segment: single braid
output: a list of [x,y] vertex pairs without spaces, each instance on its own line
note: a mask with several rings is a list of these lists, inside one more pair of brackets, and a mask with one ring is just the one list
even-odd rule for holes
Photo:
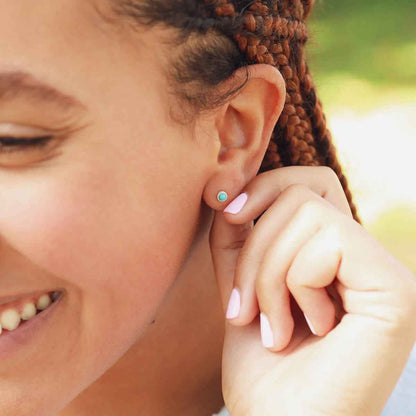
[[[336,149],[332,142],[331,135],[326,126],[326,119],[304,56],[304,45],[309,37],[305,21],[309,15],[315,0],[254,0],[244,10],[241,31],[231,34],[240,50],[244,53],[249,64],[262,63],[273,65],[281,72],[286,84],[287,93],[284,109],[274,129],[260,172],[291,165],[310,166],[326,165],[333,169],[339,178],[355,220],[361,224],[348,184],[336,155]],[[228,18],[235,28],[235,21],[242,18],[235,10],[238,0],[204,0],[207,5],[212,7],[218,18]]]

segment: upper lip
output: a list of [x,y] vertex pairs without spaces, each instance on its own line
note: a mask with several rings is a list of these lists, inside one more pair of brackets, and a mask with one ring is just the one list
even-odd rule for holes
[[51,289],[39,290],[31,292],[23,293],[17,295],[13,295],[2,297],[0,297],[0,305],[24,298],[36,297],[42,295],[46,293],[50,293],[56,291],[61,291],[64,289]]

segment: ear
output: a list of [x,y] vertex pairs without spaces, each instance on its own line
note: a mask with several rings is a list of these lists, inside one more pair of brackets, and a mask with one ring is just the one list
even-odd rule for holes
[[[286,89],[284,80],[278,69],[268,64],[255,64],[240,68],[226,81],[232,82],[236,79],[244,80],[248,69],[248,82],[231,101],[227,102],[216,114],[215,124],[220,146],[217,157],[216,171],[209,179],[204,190],[203,197],[206,203],[215,210],[221,210],[230,203],[257,174],[268,147],[273,130],[284,107],[286,96]],[[228,199],[223,202],[217,200],[218,191],[225,191],[228,195]]]

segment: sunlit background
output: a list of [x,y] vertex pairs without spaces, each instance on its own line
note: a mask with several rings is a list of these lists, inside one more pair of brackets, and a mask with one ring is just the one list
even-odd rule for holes
[[308,52],[309,65],[312,71],[339,157],[364,226],[393,254],[416,274],[416,18],[416,0],[345,1],[335,0],[317,0],[309,23],[310,33]]

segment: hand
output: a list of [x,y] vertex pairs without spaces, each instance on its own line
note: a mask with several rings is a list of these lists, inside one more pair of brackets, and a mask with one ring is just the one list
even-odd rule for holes
[[[247,203],[238,214],[216,212],[210,235],[210,244],[217,281],[225,315],[232,287],[240,291],[241,305],[238,317],[226,320],[222,367],[222,388],[226,407],[232,416],[319,416],[371,416],[380,415],[404,368],[416,339],[416,277],[379,243],[370,233],[354,220],[339,180],[331,168],[290,166],[257,175],[244,190],[248,195]],[[261,342],[259,312],[269,318],[274,344],[265,348]],[[303,315],[308,317],[317,335],[312,334]],[[253,220],[266,210],[255,226]]]

